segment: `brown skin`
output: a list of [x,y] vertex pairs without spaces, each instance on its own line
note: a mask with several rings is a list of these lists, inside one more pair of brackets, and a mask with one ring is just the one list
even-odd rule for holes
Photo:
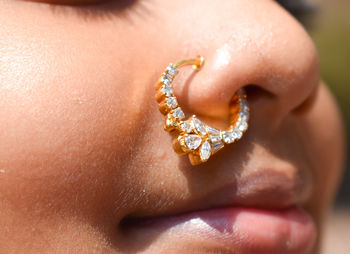
[[[340,117],[332,96],[319,80],[317,53],[311,40],[298,22],[273,1],[266,0],[196,1],[145,0],[125,2],[108,2],[102,5],[80,6],[53,5],[34,2],[0,1],[0,203],[0,239],[1,253],[124,253],[138,245],[138,237],[131,245],[121,230],[120,221],[126,217],[169,214],[201,208],[211,193],[231,184],[239,191],[248,193],[248,198],[236,201],[252,207],[273,207],[282,205],[260,201],[256,193],[265,194],[287,189],[292,193],[284,205],[303,202],[313,216],[321,235],[323,219],[332,202],[343,163],[343,130]],[[251,117],[249,130],[241,141],[226,148],[201,166],[193,168],[186,158],[177,156],[172,149],[170,135],[162,130],[163,119],[154,100],[154,84],[165,66],[170,62],[199,55],[206,57],[204,69],[190,79],[191,68],[184,69],[176,82],[175,92],[183,108],[213,122],[216,127],[225,127],[229,101],[238,89],[248,85],[248,101],[251,107]],[[162,237],[154,239],[138,250],[165,253],[169,244],[193,253],[200,250],[209,252],[214,249],[204,243],[185,241],[174,242],[165,232]],[[256,189],[252,178],[267,175],[262,186]]]

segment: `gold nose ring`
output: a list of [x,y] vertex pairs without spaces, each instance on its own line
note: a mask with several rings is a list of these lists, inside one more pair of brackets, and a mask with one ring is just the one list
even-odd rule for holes
[[173,147],[176,153],[183,155],[187,154],[192,165],[197,165],[207,161],[213,155],[220,150],[226,145],[238,141],[248,129],[249,109],[244,89],[242,87],[236,92],[229,105],[230,111],[230,126],[224,131],[211,127],[203,122],[194,115],[186,120],[185,114],[179,105],[176,96],[174,95],[172,83],[180,68],[187,65],[191,65],[195,71],[199,71],[203,67],[204,59],[201,55],[196,58],[182,60],[174,64],[170,63],[165,69],[156,85],[156,99],[159,104],[159,109],[161,113],[165,115],[165,124],[164,129],[170,133],[174,134],[176,138],[173,141]]

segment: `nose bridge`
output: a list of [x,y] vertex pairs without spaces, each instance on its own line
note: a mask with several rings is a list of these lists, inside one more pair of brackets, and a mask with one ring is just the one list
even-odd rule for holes
[[232,24],[224,28],[227,33],[223,33],[213,42],[208,42],[208,48],[203,54],[207,60],[201,71],[197,73],[186,91],[186,95],[179,93],[185,97],[186,103],[196,113],[213,117],[227,115],[229,102],[237,90],[248,85],[254,85],[271,94],[274,99],[266,100],[267,107],[279,109],[275,117],[282,117],[303,102],[309,95],[318,83],[318,61],[316,51],[313,43],[301,25],[279,7],[275,6],[271,10],[271,17],[257,18],[257,22],[243,22],[244,26],[238,28]]

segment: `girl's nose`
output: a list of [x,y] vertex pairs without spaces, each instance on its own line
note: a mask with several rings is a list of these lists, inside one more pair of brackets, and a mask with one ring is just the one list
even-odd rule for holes
[[180,101],[186,105],[187,109],[205,117],[225,117],[228,113],[228,106],[231,99],[239,88],[248,87],[248,100],[251,105],[252,113],[258,118],[269,119],[268,125],[276,127],[287,115],[308,99],[319,82],[318,59],[314,45],[303,27],[278,5],[272,1],[267,4],[264,0],[264,8],[268,8],[269,17],[264,11],[258,12],[254,21],[248,19],[244,20],[244,16],[237,20],[242,27],[237,26],[236,22],[226,22],[224,27],[219,30],[225,31],[212,41],[206,41],[207,48],[202,52],[197,52],[205,56],[206,61],[202,69],[194,75],[190,82],[182,82],[176,90]]

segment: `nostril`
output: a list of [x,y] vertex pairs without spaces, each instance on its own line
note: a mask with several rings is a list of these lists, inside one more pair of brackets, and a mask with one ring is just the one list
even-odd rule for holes
[[256,101],[263,99],[275,99],[277,96],[270,92],[258,85],[251,84],[244,87],[245,91],[246,91],[247,97],[250,103]]
[[[276,106],[278,105],[279,96],[265,89],[263,86],[254,84],[244,86],[244,90],[245,89],[251,113],[250,122],[254,121],[256,123],[260,123],[257,125],[264,128],[258,128],[263,130],[269,129],[273,126],[278,125],[280,112],[280,107]],[[271,127],[267,127],[268,124]],[[272,128],[275,129],[275,127]]]

